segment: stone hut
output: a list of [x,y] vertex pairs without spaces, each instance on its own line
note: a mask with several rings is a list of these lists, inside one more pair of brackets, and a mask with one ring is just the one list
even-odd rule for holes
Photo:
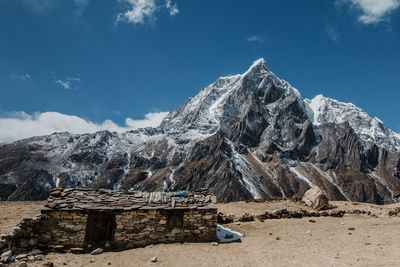
[[[97,190],[64,188],[56,188],[52,191],[47,203],[41,211],[41,215],[33,220],[23,221],[18,227],[23,228],[24,236],[14,232],[13,237],[7,238],[9,248],[20,249],[22,242],[44,250],[53,249],[65,250],[72,249],[77,251],[90,250],[101,247],[113,250],[118,250],[145,246],[150,244],[180,242],[205,242],[216,241],[217,215],[216,197],[212,196],[199,195],[188,193],[183,196],[176,196],[172,194],[157,192],[150,193],[114,191],[101,189]],[[33,233],[29,233],[25,228],[31,229]]]

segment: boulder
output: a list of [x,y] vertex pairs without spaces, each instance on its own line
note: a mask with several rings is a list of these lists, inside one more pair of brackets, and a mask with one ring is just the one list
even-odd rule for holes
[[319,187],[315,186],[307,191],[304,195],[302,200],[304,201],[305,205],[310,207],[314,209],[322,209],[327,208],[329,204],[327,196],[322,191]]

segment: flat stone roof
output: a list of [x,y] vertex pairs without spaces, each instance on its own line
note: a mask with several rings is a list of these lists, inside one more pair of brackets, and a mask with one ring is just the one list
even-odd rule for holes
[[129,210],[164,209],[168,210],[173,209],[217,209],[216,200],[215,196],[192,193],[187,193],[183,196],[175,196],[171,193],[159,192],[150,192],[150,193],[135,191],[124,191],[101,189],[82,189],[57,187],[51,190],[51,194],[42,210],[44,211],[57,210],[75,211],[90,210]]

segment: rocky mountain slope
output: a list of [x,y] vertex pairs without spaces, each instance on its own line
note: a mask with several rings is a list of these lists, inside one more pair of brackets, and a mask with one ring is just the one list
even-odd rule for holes
[[366,113],[353,105],[318,96],[312,100],[303,100],[299,92],[289,84],[275,76],[268,68],[264,60],[260,58],[244,74],[220,78],[178,109],[170,112],[158,128],[149,128],[118,134],[105,131],[92,134],[75,135],[68,133],[57,133],[47,136],[35,137],[0,146],[0,200],[30,200],[45,199],[49,194],[50,187],[61,186],[153,191],[197,190],[206,188],[218,196],[220,201],[244,200],[252,198],[287,197],[304,192],[313,185],[318,185],[333,200],[347,200],[380,203],[392,202],[396,194],[400,193],[400,136],[390,130],[378,119],[369,117]]

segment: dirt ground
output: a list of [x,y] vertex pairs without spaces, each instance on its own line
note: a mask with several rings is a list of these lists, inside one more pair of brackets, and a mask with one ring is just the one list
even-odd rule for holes
[[[269,220],[229,224],[225,226],[244,234],[242,242],[238,243],[221,244],[214,246],[210,243],[161,244],[118,252],[107,252],[96,256],[85,254],[61,254],[51,253],[45,256],[45,261],[51,261],[57,266],[186,266],[335,266],[399,266],[400,258],[400,217],[391,217],[387,216],[387,210],[400,205],[396,204],[385,206],[344,202],[333,202],[341,209],[357,208],[370,210],[378,215],[378,219],[367,215],[346,215],[342,218],[326,217],[311,218],[316,222],[309,222],[310,218]],[[289,209],[304,208],[301,204],[288,201],[267,203],[240,202],[225,204],[219,204],[219,210],[225,213],[231,212],[237,215],[247,212],[257,214],[269,210],[285,207]],[[28,266],[43,266],[43,262],[28,263]],[[2,219],[0,227],[11,225]],[[149,260],[156,256],[159,262],[153,263]],[[0,203],[3,218],[4,207],[4,203]],[[7,211],[18,210],[17,206],[9,205],[13,209]],[[24,213],[22,217],[28,217]]]
[[40,214],[40,209],[45,202],[38,201],[36,202],[32,202],[28,201],[24,202],[21,201],[11,202],[0,201],[0,234],[2,234],[11,231],[12,228],[17,225],[20,220],[24,218],[32,218],[39,214]]

